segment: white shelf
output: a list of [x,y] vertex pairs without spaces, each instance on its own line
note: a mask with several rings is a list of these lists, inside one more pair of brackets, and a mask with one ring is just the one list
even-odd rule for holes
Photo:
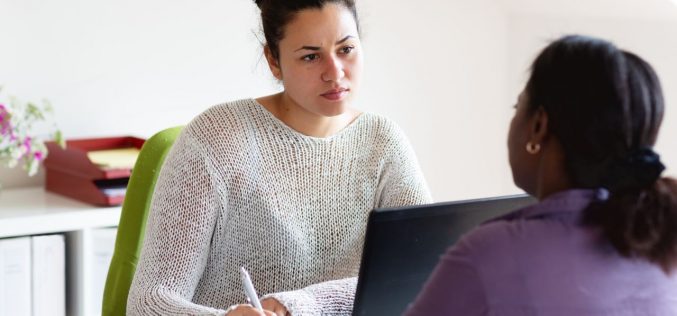
[[120,218],[121,207],[100,207],[88,204],[48,192],[41,188],[23,188],[19,189],[5,189],[0,192],[0,238],[29,235],[76,231],[89,228],[117,226]]
[[[116,233],[106,228],[118,226],[122,207],[99,207],[48,192],[39,186],[33,188],[7,189],[0,191],[0,238],[5,238],[57,233],[62,233],[66,236],[67,276],[67,316],[89,316],[100,315],[101,294],[107,271],[107,263],[102,261],[109,261]],[[105,249],[101,248],[101,236],[107,236]]]

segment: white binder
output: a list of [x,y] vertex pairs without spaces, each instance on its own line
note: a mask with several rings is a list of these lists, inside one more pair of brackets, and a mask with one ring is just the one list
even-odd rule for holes
[[100,315],[102,308],[103,293],[110,263],[113,255],[115,242],[116,238],[117,228],[103,228],[99,229],[93,229],[91,233],[91,251],[89,254],[89,258],[92,268],[90,278],[91,300],[88,305],[90,307],[87,315]]
[[0,239],[0,316],[31,315],[31,241],[30,237],[23,237],[19,238]]
[[42,315],[65,316],[66,310],[66,297],[65,293],[66,289],[65,276],[66,272],[65,261],[65,241],[63,235],[32,236],[32,309],[34,316]]

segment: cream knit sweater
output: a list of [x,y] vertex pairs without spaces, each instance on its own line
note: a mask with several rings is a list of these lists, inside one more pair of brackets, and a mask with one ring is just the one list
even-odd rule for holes
[[127,311],[129,315],[222,315],[229,305],[246,302],[239,276],[239,267],[246,266],[259,294],[269,293],[285,305],[292,315],[347,315],[351,312],[368,212],[376,207],[389,207],[428,203],[431,199],[414,154],[401,130],[392,121],[366,112],[337,134],[326,138],[304,136],[285,125],[252,98],[211,107],[187,125],[170,152],[161,170],[153,199],[143,248],[128,300]]

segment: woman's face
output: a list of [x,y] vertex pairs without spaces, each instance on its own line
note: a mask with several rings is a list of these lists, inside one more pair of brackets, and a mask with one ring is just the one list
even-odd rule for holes
[[508,144],[509,160],[514,182],[517,186],[528,193],[533,194],[536,187],[536,164],[535,155],[529,154],[526,150],[526,145],[530,140],[533,123],[533,116],[527,109],[528,97],[526,92],[522,92],[519,96],[517,104],[515,106],[515,113],[512,119],[508,136]]
[[283,82],[285,93],[292,101],[303,109],[316,115],[330,117],[343,114],[350,105],[359,85],[362,67],[362,52],[356,23],[350,11],[341,5],[327,4],[321,9],[308,9],[298,12],[293,20],[285,26],[283,39],[279,43],[279,59],[271,67],[275,76]]

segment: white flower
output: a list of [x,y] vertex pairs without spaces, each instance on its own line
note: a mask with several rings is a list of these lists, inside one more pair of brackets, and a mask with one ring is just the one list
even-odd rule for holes
[[21,163],[29,176],[35,175],[39,169],[40,164],[47,157],[47,149],[44,143],[46,139],[38,132],[45,130],[45,125],[49,131],[46,138],[55,140],[59,144],[65,148],[65,143],[60,132],[51,121],[52,108],[48,101],[43,101],[43,105],[39,106],[31,102],[23,103],[11,96],[8,103],[4,102],[0,98],[0,163],[12,169]]

